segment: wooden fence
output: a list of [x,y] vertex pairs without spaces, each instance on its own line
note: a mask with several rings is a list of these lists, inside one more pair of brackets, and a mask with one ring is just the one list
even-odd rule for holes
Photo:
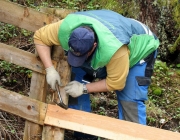
[[[65,110],[60,107],[56,105],[45,103],[45,99],[48,93],[48,90],[45,78],[45,73],[44,68],[40,60],[36,55],[2,43],[0,43],[0,59],[29,69],[33,71],[30,88],[30,93],[29,97],[23,96],[17,93],[1,88],[0,89],[0,109],[7,112],[20,116],[26,120],[24,131],[24,140],[64,140],[64,129],[68,129],[94,135],[102,137],[109,139],[120,140],[175,140],[180,139],[180,134],[178,133],[133,123],[112,118],[85,112],[71,109]],[[54,21],[58,17],[45,13],[39,12],[30,8],[21,6],[11,2],[4,0],[0,0],[0,22],[3,22],[17,26],[33,32],[39,28]],[[52,57],[54,65],[61,76],[63,85],[66,85],[70,80],[70,68],[63,54],[63,51],[56,47],[52,51]],[[64,102],[67,104],[68,100],[68,97],[64,96],[64,89],[60,88]],[[62,56],[61,58],[58,56]]]
[[[44,102],[46,97],[48,93],[47,86],[45,78],[45,71],[43,66],[41,62],[36,56],[36,55],[7,45],[1,43],[0,46],[0,59],[4,60],[17,65],[33,70],[32,79],[31,77],[30,94],[29,98],[30,97],[37,100]],[[0,21],[2,22],[11,24],[16,26],[33,32],[45,25],[51,23],[55,20],[56,20],[60,19],[54,16],[55,15],[40,12],[33,9],[16,4],[5,0],[0,0]],[[32,116],[31,120],[27,119],[29,121],[26,121],[25,126],[24,140],[28,140],[32,139],[33,140],[40,139],[42,131],[43,131],[43,135],[42,136],[44,140],[52,140],[57,138],[55,137],[59,137],[59,139],[63,139],[64,134],[64,130],[59,128],[55,128],[50,126],[46,126],[42,127],[43,126],[38,124],[40,123],[35,123],[34,121],[30,121],[36,118],[42,119],[41,118],[40,116],[34,116],[30,115]],[[61,76],[63,84],[67,84],[68,81],[69,83],[70,77],[70,69],[67,63],[63,57],[59,58],[59,56],[64,56],[59,54],[63,53],[63,51],[54,47],[52,54],[52,59],[56,60],[54,61],[53,61],[55,66],[59,72]],[[67,97],[63,97],[65,103],[69,102]],[[8,105],[3,105],[3,108]],[[9,113],[11,111],[5,110]],[[19,115],[24,118],[20,113]],[[62,93],[65,91],[61,91]]]

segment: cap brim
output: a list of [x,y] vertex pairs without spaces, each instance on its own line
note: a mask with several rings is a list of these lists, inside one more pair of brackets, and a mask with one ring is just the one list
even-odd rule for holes
[[68,55],[67,59],[69,64],[74,67],[78,67],[82,66],[85,61],[87,57],[87,54],[86,54],[82,56],[76,56],[69,51],[68,50]]

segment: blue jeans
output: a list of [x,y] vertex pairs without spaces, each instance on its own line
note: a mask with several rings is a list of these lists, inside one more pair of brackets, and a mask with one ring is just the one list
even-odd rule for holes
[[[127,77],[126,84],[124,89],[120,91],[115,91],[117,95],[118,105],[118,111],[119,119],[129,121],[146,125],[146,107],[144,101],[148,99],[147,92],[148,94],[148,88],[151,82],[151,78],[153,70],[155,59],[157,55],[157,51],[155,51],[147,57],[144,61],[140,61],[129,70],[129,73]],[[77,98],[76,98],[71,99],[70,97],[69,107],[72,108],[89,112],[91,112],[90,99],[90,98],[89,94],[83,94],[83,95]],[[93,74],[93,72],[88,71],[88,68],[86,64],[86,67],[78,68],[72,68],[72,72],[74,76],[73,80],[83,83],[83,79],[86,74]],[[96,73],[97,78],[104,78],[106,77],[105,66],[102,70],[98,70]],[[74,102],[72,101],[70,100],[74,100]]]

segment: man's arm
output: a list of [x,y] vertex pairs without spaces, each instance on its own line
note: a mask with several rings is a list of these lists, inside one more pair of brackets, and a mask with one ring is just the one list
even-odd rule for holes
[[63,21],[58,21],[60,22],[53,23],[45,26],[36,31],[34,35],[34,43],[38,54],[46,69],[47,68],[51,66],[52,66],[51,57],[51,52],[50,54],[51,49],[50,47],[54,45],[60,46],[60,43],[58,39],[58,32],[60,25],[62,22]]
[[124,89],[126,83],[126,79],[129,72],[129,50],[127,46],[125,45],[124,45],[114,54],[110,61],[106,66],[107,73],[106,82],[107,89],[110,91],[116,90],[120,90]]
[[87,89],[89,93],[96,92],[107,92],[108,90],[106,86],[106,79],[101,80],[99,81],[86,84]]
[[50,53],[51,55],[50,50],[51,48],[45,45],[41,45],[35,44],[36,50],[45,68],[51,67],[53,65],[51,60],[51,56]]
[[50,47],[54,45],[60,45],[60,43],[58,39],[58,32],[61,22],[62,21],[51,24],[45,26],[36,31],[34,35],[34,42],[36,49],[37,52],[45,68],[46,72],[46,78],[47,82],[51,87],[51,88],[55,90],[55,87],[57,81],[60,86],[61,84],[61,79],[59,74],[55,69],[52,63],[51,58],[51,49]]

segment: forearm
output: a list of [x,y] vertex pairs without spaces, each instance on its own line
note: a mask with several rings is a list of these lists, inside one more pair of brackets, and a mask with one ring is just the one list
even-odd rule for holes
[[51,47],[50,46],[56,45],[60,46],[60,43],[58,39],[58,32],[60,25],[62,21],[61,21],[51,24],[45,26],[36,31],[34,35],[34,43],[38,54],[46,69],[47,68],[49,67],[52,66],[51,55],[50,51]]
[[106,80],[104,79],[99,81],[86,84],[87,89],[89,93],[96,92],[107,92],[108,91],[106,85]]
[[51,59],[51,54],[50,51],[51,53],[50,49],[52,49],[48,46],[39,44],[35,44],[36,50],[45,68],[47,68],[53,65]]

